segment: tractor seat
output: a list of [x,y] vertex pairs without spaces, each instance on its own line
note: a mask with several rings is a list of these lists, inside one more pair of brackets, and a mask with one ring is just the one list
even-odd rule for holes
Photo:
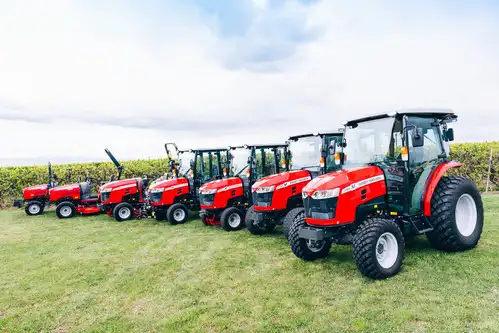
[[87,182],[83,182],[79,184],[79,185],[81,193],[81,199],[84,200],[92,198],[93,195],[91,193],[91,185]]

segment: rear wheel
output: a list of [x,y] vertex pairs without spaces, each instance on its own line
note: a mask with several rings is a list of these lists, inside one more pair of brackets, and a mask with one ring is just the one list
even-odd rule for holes
[[25,210],[26,214],[30,216],[39,215],[43,213],[44,209],[44,205],[42,202],[38,201],[32,201],[28,202],[25,208]]
[[76,212],[76,208],[74,204],[72,202],[68,201],[64,201],[60,203],[59,203],[56,208],[56,214],[60,219],[70,218],[74,216]]
[[443,177],[440,181],[435,191],[431,201],[431,215],[430,219],[435,229],[427,234],[428,239],[431,245],[438,249],[451,252],[471,249],[475,247],[480,239],[483,227],[483,205],[480,193],[475,184],[469,179],[462,177]]
[[235,231],[244,228],[244,214],[239,208],[233,207],[229,207],[224,210],[221,215],[220,219],[220,223],[223,229],[227,231]]
[[393,220],[382,218],[369,218],[362,223],[353,238],[353,253],[354,259],[358,268],[364,276],[375,279],[384,279],[392,276],[398,273],[401,268],[404,255],[404,240],[403,235],[399,227]]
[[299,207],[297,208],[291,209],[285,216],[283,220],[283,229],[284,235],[287,240],[289,236],[289,232],[293,222],[298,215],[303,215],[303,219],[304,217],[304,209],[303,207]]
[[297,257],[306,261],[311,261],[322,258],[325,258],[328,254],[332,244],[331,240],[325,240],[317,241],[305,239],[299,237],[299,231],[301,227],[306,226],[304,214],[298,214],[292,223],[289,231],[288,240],[292,251]]
[[275,228],[275,224],[274,224],[269,221],[263,220],[265,221],[257,221],[257,214],[254,209],[254,206],[251,206],[247,211],[245,216],[245,220],[246,228],[254,235],[261,235],[272,232]]
[[134,207],[130,204],[125,202],[126,203],[121,203],[116,206],[113,210],[113,217],[119,222],[126,221],[132,219],[134,211]]
[[168,222],[173,225],[185,223],[187,221],[188,217],[188,210],[186,206],[182,204],[178,203],[176,203],[169,207],[166,214]]

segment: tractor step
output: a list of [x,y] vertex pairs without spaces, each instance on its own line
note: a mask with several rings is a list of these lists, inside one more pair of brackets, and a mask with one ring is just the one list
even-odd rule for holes
[[413,229],[416,234],[421,235],[434,230],[433,226],[426,216],[422,215],[417,215],[419,216],[409,216],[408,218],[411,225]]

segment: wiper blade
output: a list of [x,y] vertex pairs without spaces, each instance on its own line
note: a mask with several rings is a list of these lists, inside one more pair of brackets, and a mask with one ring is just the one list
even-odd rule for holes
[[235,175],[236,177],[240,175],[244,170],[248,168],[248,165],[247,165],[242,169]]

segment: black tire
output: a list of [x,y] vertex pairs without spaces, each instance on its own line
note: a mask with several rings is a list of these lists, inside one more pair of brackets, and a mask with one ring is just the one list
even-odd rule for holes
[[251,206],[247,211],[245,217],[245,224],[247,229],[254,235],[261,235],[272,232],[275,228],[275,224],[272,223],[267,221],[263,223],[258,223],[256,219],[256,213],[253,206]]
[[157,221],[162,221],[166,220],[166,212],[163,210],[158,210],[154,212],[154,216]]
[[221,215],[220,219],[220,223],[222,228],[227,231],[235,231],[243,229],[245,225],[244,221],[245,219],[244,214],[239,208],[233,207],[229,207],[224,210]]
[[63,201],[56,206],[56,213],[57,217],[61,219],[73,218],[76,212],[76,207],[72,202],[68,201]]
[[[399,227],[393,220],[384,218],[374,217],[376,218],[369,218],[362,223],[357,230],[353,238],[353,256],[357,266],[360,271],[364,276],[375,279],[384,279],[393,276],[399,272],[402,266],[405,244],[403,234]],[[389,250],[398,252],[393,252],[392,260],[388,257],[378,258],[377,254],[383,255],[383,253],[387,254]],[[383,259],[386,260],[383,266]],[[380,245],[377,244],[380,240]],[[395,240],[396,244],[392,242]]]
[[129,220],[133,218],[134,214],[134,209],[132,205],[128,203],[124,202],[115,206],[113,210],[113,217],[114,217],[116,221],[120,222]]
[[305,218],[305,214],[298,214],[293,221],[289,230],[288,240],[292,251],[297,257],[306,261],[312,261],[318,259],[327,257],[332,244],[331,240],[325,240],[317,242],[309,241],[305,239],[299,237],[299,231],[301,227],[306,226]]
[[199,215],[202,222],[205,226],[210,226],[210,225],[207,221],[207,215],[203,213],[199,213],[201,214]]
[[180,203],[176,203],[169,207],[166,214],[168,222],[172,225],[181,224],[185,223],[188,219],[188,210],[186,206]]
[[44,209],[45,208],[43,203],[39,201],[31,201],[27,203],[25,209],[25,213],[30,216],[40,215],[43,213]]
[[304,216],[304,208],[302,207],[298,207],[292,209],[288,212],[287,213],[283,219],[283,232],[287,240],[289,236],[289,232],[293,222],[298,215],[303,214]]
[[[428,233],[427,237],[431,245],[435,248],[445,251],[451,252],[468,250],[474,248],[477,244],[481,236],[484,220],[483,202],[479,191],[474,183],[469,179],[462,177],[443,177],[438,184],[431,200],[431,215],[430,220],[434,227],[434,230]],[[475,208],[474,212],[476,220],[470,215],[470,221],[475,221],[475,226],[470,225],[462,230],[459,229],[456,217],[456,208],[460,199],[469,202]],[[464,218],[465,214],[460,214]]]

